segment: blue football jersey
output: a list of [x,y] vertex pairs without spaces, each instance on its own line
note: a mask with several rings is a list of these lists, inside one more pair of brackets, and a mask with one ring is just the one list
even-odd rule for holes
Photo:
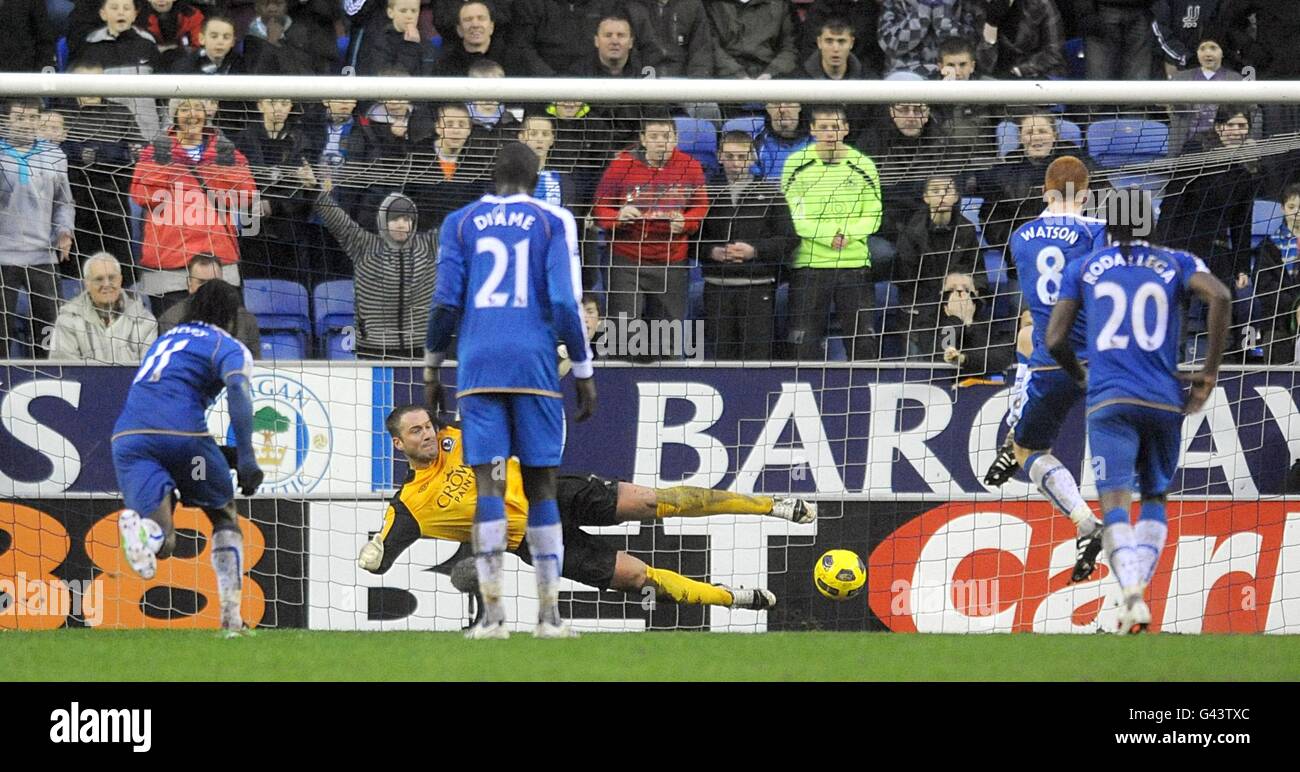
[[448,216],[441,229],[434,307],[447,306],[460,310],[456,356],[458,360],[457,394],[498,391],[560,395],[556,352],[557,340],[565,343],[576,371],[591,360],[580,311],[581,281],[576,222],[568,211],[519,193],[508,197],[488,195]]
[[251,378],[253,363],[252,355],[244,344],[219,328],[203,323],[184,323],[173,328],[154,342],[144,357],[128,393],[124,408],[114,428],[114,435],[126,432],[157,432],[208,435],[205,412],[225,386],[225,379],[235,372]]
[[[1075,215],[1045,212],[1041,216],[1018,228],[1010,238],[1010,250],[1015,264],[1024,301],[1033,319],[1033,351],[1029,361],[1031,367],[1055,366],[1055,361],[1046,349],[1045,338],[1048,321],[1059,294],[1063,275],[1067,265],[1107,245],[1104,220]],[[1086,321],[1081,314],[1069,336],[1080,356],[1086,347],[1085,332]]]
[[1208,271],[1202,260],[1188,253],[1137,242],[1127,246],[1127,257],[1118,246],[1107,247],[1067,267],[1059,297],[1079,301],[1087,316],[1087,347],[1089,382],[1087,401],[1089,409],[1114,399],[1182,410],[1184,402],[1182,387],[1176,375],[1180,337],[1181,307],[1190,293],[1189,282],[1193,273]]

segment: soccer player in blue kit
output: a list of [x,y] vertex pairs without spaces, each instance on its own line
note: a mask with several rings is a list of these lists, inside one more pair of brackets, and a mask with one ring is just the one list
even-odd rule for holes
[[[264,478],[253,453],[250,380],[253,358],[247,348],[231,335],[242,303],[238,289],[222,280],[206,282],[191,298],[183,322],[153,342],[137,371],[112,435],[112,457],[125,508],[118,517],[121,545],[131,569],[145,579],[154,577],[158,559],[170,557],[174,549],[173,494],[178,494],[183,503],[203,509],[213,525],[211,559],[217,576],[222,629],[229,635],[238,635],[244,626],[240,614],[243,555],[242,537],[237,523],[229,460],[232,456],[242,494],[251,496]],[[232,449],[219,447],[208,431],[204,413],[225,387],[236,446]]]
[[[1165,499],[1179,460],[1183,415],[1197,412],[1212,392],[1226,343],[1231,293],[1196,256],[1133,239],[1131,225],[1111,223],[1112,245],[1067,266],[1046,336],[1047,346],[1066,374],[1086,392],[1088,434],[1105,523],[1103,538],[1110,566],[1122,591],[1118,631],[1124,635],[1148,629],[1152,615],[1143,597],[1167,537]],[[1193,293],[1208,306],[1208,350],[1202,369],[1181,378],[1177,370],[1182,307]],[[1087,316],[1087,371],[1079,362],[1071,335],[1080,311]],[[1135,487],[1141,498],[1139,520],[1131,525],[1129,511]],[[1185,397],[1180,382],[1185,380],[1192,386]]]
[[[1081,214],[1089,195],[1089,172],[1083,163],[1070,155],[1052,161],[1045,174],[1044,197],[1048,205],[1043,214],[1013,232],[1009,245],[1017,270],[1024,302],[1033,319],[1033,349],[1028,360],[1028,376],[1023,382],[1024,391],[1020,414],[1012,429],[1014,461],[1026,469],[1032,482],[1053,505],[1076,525],[1076,562],[1070,581],[1080,582],[1092,575],[1101,546],[1101,524],[1083,499],[1073,475],[1050,450],[1066,416],[1084,393],[1051,357],[1044,342],[1047,323],[1057,299],[1065,269],[1094,250],[1106,245],[1105,221]],[[1080,352],[1085,346],[1083,319],[1071,330],[1069,339]],[[1013,474],[1016,466],[1004,463],[1001,476],[990,470],[990,484],[1001,484]]]
[[435,295],[429,323],[424,374],[426,397],[436,415],[443,401],[439,369],[453,332],[457,333],[457,393],[466,462],[473,468],[478,494],[471,539],[485,613],[466,635],[472,639],[508,638],[502,599],[502,562],[508,537],[504,497],[509,457],[518,456],[528,508],[526,538],[536,574],[540,611],[535,637],[563,638],[575,635],[559,614],[558,595],[564,556],[562,524],[556,500],[557,470],[563,451],[564,417],[557,365],[557,339],[566,346],[577,382],[580,422],[591,416],[596,399],[592,358],[583,326],[577,228],[569,211],[532,198],[538,175],[538,156],[523,143],[510,143],[499,151],[494,170],[495,195],[487,195],[448,216],[441,229]]

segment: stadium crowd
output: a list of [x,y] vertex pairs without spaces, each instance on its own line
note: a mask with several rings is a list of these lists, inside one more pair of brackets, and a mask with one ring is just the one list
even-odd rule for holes
[[[1014,362],[1020,295],[1005,245],[1016,227],[1041,213],[1044,168],[1065,154],[1085,160],[1098,188],[1146,191],[1160,209],[1153,240],[1195,252],[1232,288],[1235,361],[1297,362],[1300,285],[1300,111],[1292,106],[1145,105],[1075,106],[721,104],[637,105],[383,102],[89,98],[8,101],[0,118],[0,280],[7,355],[129,364],[180,317],[186,298],[212,277],[245,286],[239,337],[266,358],[420,358],[444,215],[488,191],[492,158],[504,142],[523,141],[542,161],[537,197],[571,208],[582,226],[583,288],[610,319],[704,320],[705,355],[722,361],[906,359],[952,363],[971,376],[998,373]],[[213,4],[168,0],[7,0],[1,7],[0,70],[159,74],[355,74],[385,76],[802,79],[1288,79],[1300,77],[1300,60],[1284,53],[1300,33],[1300,4],[1251,0],[239,0]]]

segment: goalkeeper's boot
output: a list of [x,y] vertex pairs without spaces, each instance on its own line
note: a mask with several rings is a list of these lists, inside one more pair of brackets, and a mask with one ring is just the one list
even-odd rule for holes
[[1020,467],[1014,453],[1012,433],[1009,432],[995,459],[986,473],[984,480],[985,485],[999,487],[1009,480]]
[[800,498],[790,497],[774,499],[770,516],[793,522],[797,524],[811,524],[817,519],[817,503]]
[[124,556],[134,572],[144,579],[150,579],[155,576],[157,565],[156,551],[162,546],[164,535],[160,525],[152,519],[141,517],[136,511],[128,509],[122,511],[118,520],[121,545]]
[[1141,633],[1147,630],[1151,622],[1151,613],[1140,592],[1133,592],[1128,594],[1122,602],[1119,617],[1118,631],[1120,635],[1128,635]]
[[1096,568],[1097,559],[1102,548],[1102,534],[1105,527],[1099,522],[1094,521],[1095,526],[1090,534],[1076,538],[1076,562],[1070,579],[1071,583],[1078,583],[1086,580],[1092,575]]
[[731,593],[733,600],[728,608],[758,611],[767,610],[775,606],[777,601],[776,597],[771,591],[764,588],[734,588],[723,585],[718,585]]

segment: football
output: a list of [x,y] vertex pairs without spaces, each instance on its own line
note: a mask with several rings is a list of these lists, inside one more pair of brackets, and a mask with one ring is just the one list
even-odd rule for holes
[[849,599],[857,595],[865,585],[866,577],[866,568],[859,556],[853,551],[841,549],[832,549],[822,555],[814,569],[814,584],[820,593],[831,600],[840,601]]

